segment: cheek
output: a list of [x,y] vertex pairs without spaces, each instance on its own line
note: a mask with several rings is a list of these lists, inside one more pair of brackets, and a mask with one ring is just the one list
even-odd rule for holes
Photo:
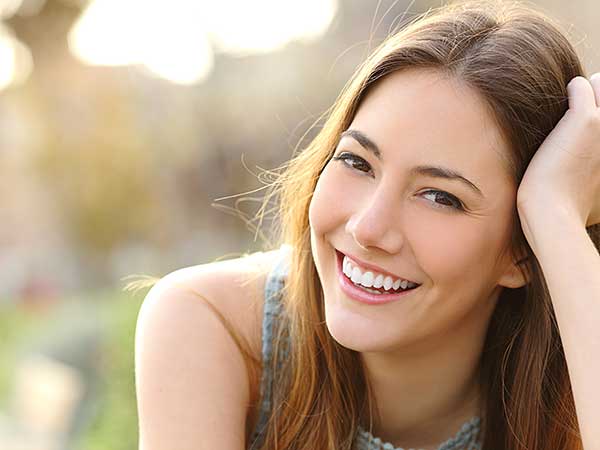
[[309,224],[314,233],[319,234],[324,234],[335,226],[343,212],[342,209],[344,204],[343,200],[345,196],[343,186],[342,187],[333,174],[328,172],[328,167],[326,167],[319,178],[312,196],[309,208]]
[[432,220],[432,216],[420,216],[408,221],[411,225],[411,240],[420,262],[433,279],[437,277],[439,282],[458,283],[462,285],[471,284],[471,281],[487,279],[487,275],[495,266],[496,261],[507,238],[507,228],[499,221],[490,216],[482,220],[465,217],[448,217],[438,220]]

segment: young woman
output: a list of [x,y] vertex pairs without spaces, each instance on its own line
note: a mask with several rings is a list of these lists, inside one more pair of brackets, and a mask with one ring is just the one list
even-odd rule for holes
[[521,3],[465,2],[445,6],[418,18],[382,43],[357,71],[338,98],[318,136],[288,163],[270,193],[280,195],[278,248],[231,260],[183,269],[165,277],[149,292],[139,316],[136,338],[136,373],[141,449],[312,450],[420,449],[551,450],[600,450],[600,254],[600,73],[586,79],[575,51],[549,17]]

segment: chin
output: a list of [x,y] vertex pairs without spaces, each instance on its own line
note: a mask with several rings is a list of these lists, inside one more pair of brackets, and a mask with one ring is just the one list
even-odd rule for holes
[[376,323],[373,319],[360,314],[360,313],[336,306],[331,307],[325,306],[326,323],[329,333],[336,342],[345,348],[359,352],[372,352],[385,351],[408,344],[408,336],[402,336],[400,324],[392,318],[387,318],[390,322],[387,324]]
[[359,352],[368,352],[377,351],[378,346],[373,340],[373,336],[368,337],[368,340],[365,339],[366,337],[358,335],[354,333],[347,332],[350,330],[338,330],[334,327],[330,327],[328,323],[328,329],[331,336],[338,344],[347,349]]

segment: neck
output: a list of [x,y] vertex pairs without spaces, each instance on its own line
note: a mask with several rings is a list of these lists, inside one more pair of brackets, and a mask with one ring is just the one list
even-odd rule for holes
[[412,345],[409,351],[381,352],[361,352],[364,369],[378,409],[373,422],[373,434],[395,446],[407,448],[437,449],[440,443],[454,436],[465,422],[475,416],[480,416],[482,408],[479,380],[479,363],[491,310],[487,321],[468,321],[458,330],[419,344],[419,349]]

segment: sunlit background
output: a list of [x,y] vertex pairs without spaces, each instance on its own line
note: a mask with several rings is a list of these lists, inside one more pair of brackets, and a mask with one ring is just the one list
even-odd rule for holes
[[[389,32],[440,1],[296,0],[0,0],[0,394],[0,450],[137,449],[137,420],[134,395],[133,342],[136,315],[145,292],[123,293],[128,274],[161,276],[175,269],[263,249],[270,244],[268,215],[260,228],[255,219],[266,180],[261,169],[272,169],[289,159],[296,145],[306,143],[319,128],[306,131],[332,103],[358,64]],[[533,1],[564,24],[589,73],[600,70],[600,4],[595,0]]]

